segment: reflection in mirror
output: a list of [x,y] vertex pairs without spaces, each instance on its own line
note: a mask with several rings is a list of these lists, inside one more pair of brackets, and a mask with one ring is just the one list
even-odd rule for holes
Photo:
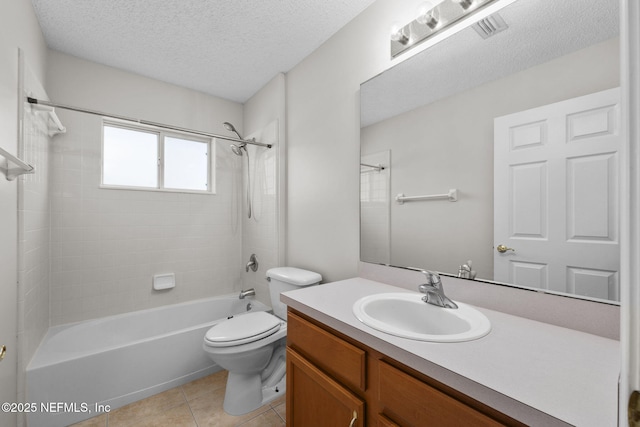
[[[576,3],[551,0],[519,0],[498,12],[508,28],[484,39],[476,29],[468,28],[361,85],[361,164],[386,166],[383,170],[361,166],[361,261],[426,268],[461,277],[488,280],[600,300],[618,301],[619,229],[619,105],[618,1],[614,0],[584,0]],[[450,189],[457,189],[457,202],[446,198],[398,203],[395,196],[446,195]]]

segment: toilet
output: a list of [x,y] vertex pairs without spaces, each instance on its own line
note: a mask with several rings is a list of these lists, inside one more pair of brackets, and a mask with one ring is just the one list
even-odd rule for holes
[[274,314],[266,312],[254,312],[232,317],[213,326],[205,335],[203,346],[204,350],[214,362],[224,369],[229,370],[223,407],[226,412],[232,415],[243,415],[283,395],[286,390],[286,369],[285,356],[286,352],[287,308],[280,300],[280,293],[287,291],[318,284],[321,280],[321,274],[292,267],[276,267],[265,272],[269,283],[270,298]]

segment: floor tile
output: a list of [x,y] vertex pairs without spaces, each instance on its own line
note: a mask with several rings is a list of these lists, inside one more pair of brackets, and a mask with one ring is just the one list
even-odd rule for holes
[[158,394],[77,424],[72,427],[226,427],[284,427],[286,423],[286,400],[285,395],[247,414],[239,416],[232,416],[224,412],[223,407],[227,376],[226,370],[219,372]]
[[208,393],[203,394],[189,402],[194,417],[199,427],[227,427],[238,426],[244,422],[248,421],[265,412],[271,410],[270,405],[265,405],[247,414],[239,416],[233,416],[225,413],[223,407],[225,389],[219,389]]
[[285,427],[285,422],[276,414],[274,410],[270,410],[248,421],[239,425],[239,426],[244,427]]
[[229,371],[223,370],[218,372],[191,382],[182,386],[183,391],[188,402],[189,401],[200,395],[218,389],[226,387],[228,372]]
[[151,416],[165,411],[173,407],[186,403],[181,387],[177,387],[142,400],[117,409],[108,414],[108,427],[121,427],[133,425],[133,422],[138,419]]
[[103,414],[98,416],[97,416],[81,422],[79,423],[74,424],[70,427],[106,427],[107,425],[107,414]]
[[279,405],[274,407],[273,406],[274,411],[282,418],[282,420],[286,421],[286,403],[283,403]]
[[175,407],[161,413],[135,420],[135,427],[198,427],[187,403]]

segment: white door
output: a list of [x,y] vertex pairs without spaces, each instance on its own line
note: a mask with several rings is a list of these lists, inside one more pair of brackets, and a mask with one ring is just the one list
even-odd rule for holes
[[[623,201],[624,235],[626,239],[623,249],[623,273],[621,311],[621,347],[622,353],[620,385],[619,425],[638,427],[640,423],[640,231],[640,70],[640,32],[637,27],[640,20],[640,3],[634,0],[620,0],[621,12],[621,75],[623,106],[623,126],[627,144],[626,149],[627,162],[625,171],[628,181],[623,182],[624,194]],[[630,415],[634,415],[635,423],[629,421]]]
[[615,88],[494,119],[494,280],[530,287],[619,301],[619,176],[620,124],[619,91]]

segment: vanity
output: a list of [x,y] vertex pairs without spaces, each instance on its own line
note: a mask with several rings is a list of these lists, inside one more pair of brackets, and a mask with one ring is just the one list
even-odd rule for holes
[[288,305],[287,380],[287,421],[292,426],[330,425],[361,426],[423,426],[427,425],[520,426],[617,426],[617,397],[619,366],[619,341],[478,307],[492,324],[488,335],[472,341],[443,343],[419,341],[390,335],[367,326],[357,319],[352,309],[355,302],[368,295],[412,291],[358,277],[282,294],[280,299]]

